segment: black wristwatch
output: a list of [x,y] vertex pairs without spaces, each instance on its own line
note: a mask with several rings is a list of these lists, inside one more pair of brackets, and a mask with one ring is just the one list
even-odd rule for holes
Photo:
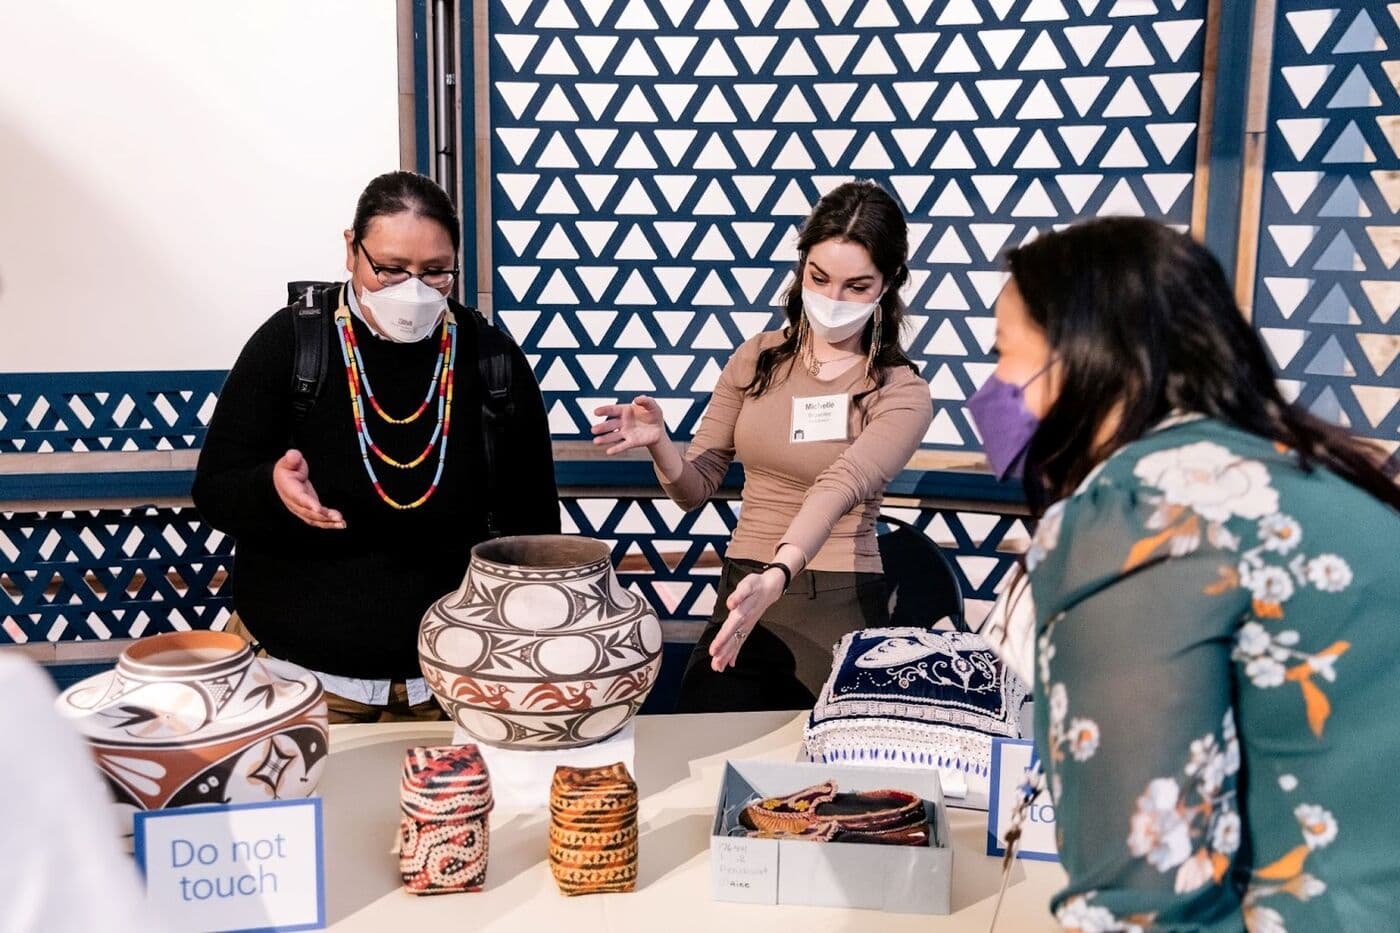
[[784,576],[784,582],[781,593],[786,594],[792,582],[792,573],[789,567],[785,564],[781,562],[770,562],[761,566],[758,573],[763,573],[770,569],[779,569]]

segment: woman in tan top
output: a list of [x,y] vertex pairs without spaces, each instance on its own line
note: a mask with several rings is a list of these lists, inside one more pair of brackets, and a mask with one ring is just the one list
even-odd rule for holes
[[807,708],[830,671],[832,644],[843,634],[887,620],[887,599],[874,527],[886,486],[916,451],[932,419],[929,389],[898,343],[905,309],[898,290],[907,282],[907,224],[896,202],[873,181],[841,185],[821,199],[801,230],[795,280],[786,297],[787,327],[749,339],[735,353],[720,376],[699,429],[684,457],[667,435],[660,406],[647,396],[595,411],[605,419],[593,428],[596,444],[608,445],[609,455],[643,446],[651,454],[664,491],[687,511],[700,507],[715,491],[736,456],[746,468],[740,519],[726,554],[715,612],[692,656],[681,687],[680,712]]

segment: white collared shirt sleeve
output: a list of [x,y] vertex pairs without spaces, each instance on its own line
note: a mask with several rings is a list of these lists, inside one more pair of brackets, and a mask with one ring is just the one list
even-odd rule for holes
[[1026,684],[1034,684],[1035,640],[1035,604],[1029,581],[1025,574],[1018,572],[997,598],[980,631],[988,644],[1010,670]]

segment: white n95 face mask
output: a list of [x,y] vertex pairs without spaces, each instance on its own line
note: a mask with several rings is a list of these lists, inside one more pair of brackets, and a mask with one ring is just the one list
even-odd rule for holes
[[405,281],[373,291],[361,288],[359,301],[370,313],[373,323],[384,336],[396,342],[411,343],[423,340],[433,332],[447,308],[446,297],[417,278],[411,277]]
[[834,300],[804,287],[803,292],[803,305],[809,326],[815,335],[829,343],[840,342],[860,332],[879,306],[879,300],[867,303]]

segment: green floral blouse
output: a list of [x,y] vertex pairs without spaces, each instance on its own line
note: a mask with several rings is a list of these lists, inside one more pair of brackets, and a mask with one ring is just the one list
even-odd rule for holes
[[1065,928],[1083,931],[1152,930],[1347,931],[1400,930],[1400,801],[1394,792],[1400,769],[1400,514],[1327,471],[1304,472],[1288,450],[1212,420],[1186,417],[1169,422],[1108,460],[1070,497],[1047,511],[1026,559],[1036,607],[1036,736],[1056,808],[1061,857],[1071,883],[1051,905]]

